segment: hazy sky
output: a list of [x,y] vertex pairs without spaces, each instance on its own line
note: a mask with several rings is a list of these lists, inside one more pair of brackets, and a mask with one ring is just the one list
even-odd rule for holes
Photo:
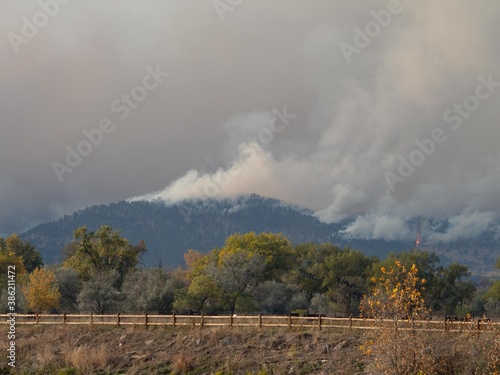
[[347,233],[376,238],[396,238],[408,235],[403,220],[415,215],[454,216],[451,230],[439,239],[478,234],[500,215],[500,46],[500,3],[496,0],[475,1],[469,0],[314,1],[292,0],[149,1],[43,0],[39,2],[1,0],[0,21],[0,233],[19,231],[93,204],[107,203],[156,192],[146,198],[174,200],[196,196],[232,196],[256,192],[313,209],[321,219],[331,223],[349,215],[360,215]]

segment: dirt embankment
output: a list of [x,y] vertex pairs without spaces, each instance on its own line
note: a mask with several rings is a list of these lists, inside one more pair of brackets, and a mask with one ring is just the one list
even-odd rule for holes
[[[226,327],[216,329],[151,327],[147,330],[143,327],[114,328],[108,327],[50,326],[41,327],[17,326],[17,343],[16,374],[83,374],[215,374],[219,375],[256,374],[354,374],[363,372],[363,358],[359,347],[362,340],[360,336],[339,332],[308,330],[267,329]],[[7,368],[5,359],[1,366]]]

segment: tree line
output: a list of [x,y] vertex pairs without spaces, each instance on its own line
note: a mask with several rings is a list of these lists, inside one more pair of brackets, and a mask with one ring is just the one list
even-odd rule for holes
[[[319,313],[331,316],[359,316],[367,299],[374,296],[385,274],[396,266],[418,271],[418,279],[424,281],[415,286],[427,312],[434,315],[500,315],[500,280],[472,283],[468,267],[455,263],[443,267],[436,253],[417,250],[389,254],[385,260],[365,255],[359,251],[330,244],[307,243],[294,245],[283,235],[278,233],[247,233],[230,235],[222,248],[216,248],[206,254],[190,249],[184,254],[185,266],[167,270],[160,264],[154,268],[140,267],[141,255],[147,250],[144,242],[133,245],[110,226],[104,225],[96,231],[90,231],[84,226],[74,231],[73,240],[63,248],[63,263],[45,267],[41,256],[31,245],[14,234],[5,239],[0,238],[1,300],[7,307],[7,269],[9,265],[16,265],[18,291],[16,295],[18,312],[99,313],[123,312],[180,313],[194,312],[205,313],[247,313],[259,312],[276,314],[301,313]],[[500,268],[500,258],[496,266]]]

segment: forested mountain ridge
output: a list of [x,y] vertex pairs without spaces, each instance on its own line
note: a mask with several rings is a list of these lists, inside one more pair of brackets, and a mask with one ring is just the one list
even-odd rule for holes
[[[46,264],[62,262],[62,249],[72,238],[73,230],[85,225],[92,231],[103,225],[110,225],[116,230],[121,230],[123,235],[136,245],[141,239],[146,242],[147,250],[142,259],[143,264],[147,266],[156,265],[160,262],[168,268],[183,264],[183,254],[190,249],[206,252],[216,247],[222,247],[226,238],[235,233],[258,232],[281,232],[295,244],[307,242],[323,243],[330,242],[341,247],[349,246],[366,254],[385,258],[389,252],[409,250],[415,246],[414,238],[404,241],[388,241],[369,239],[357,239],[347,238],[342,232],[354,219],[348,219],[335,224],[327,224],[319,220],[312,211],[277,200],[256,195],[251,195],[230,199],[188,200],[170,204],[160,202],[128,201],[90,207],[65,216],[56,221],[40,225],[20,235],[34,245],[42,254]],[[431,229],[436,233],[446,231],[449,225],[449,218],[441,219],[420,219],[425,227],[421,249],[436,252],[444,264],[456,262],[469,266],[473,273],[486,275],[495,272],[493,266],[500,253],[500,245],[494,228],[483,232],[480,236],[448,242],[430,243],[427,238]],[[416,226],[414,219],[408,226]]]
[[63,217],[56,221],[40,225],[22,234],[23,238],[29,241],[41,252],[46,263],[54,263],[62,261],[62,249],[72,238],[73,231],[84,224],[91,230],[95,230],[106,223],[119,231],[134,244],[144,240],[148,249],[142,260],[146,266],[156,265],[160,260],[164,266],[175,266],[183,263],[183,255],[189,248],[205,252],[217,247],[222,247],[226,238],[233,233],[258,232],[281,232],[295,244],[307,242],[331,242],[341,246],[348,246],[361,250],[367,254],[384,257],[389,251],[406,250],[412,247],[412,242],[390,242],[379,240],[346,240],[338,232],[346,227],[347,221],[336,224],[326,224],[317,219],[311,211],[273,199],[252,195],[229,200],[194,200],[168,205],[158,202],[130,202],[124,201],[107,205],[93,206]]

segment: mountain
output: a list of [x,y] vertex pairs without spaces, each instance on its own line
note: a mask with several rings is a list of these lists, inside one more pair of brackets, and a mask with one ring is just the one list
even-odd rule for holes
[[47,264],[62,262],[62,248],[72,239],[72,233],[76,228],[85,225],[91,230],[95,230],[102,225],[107,224],[118,230],[134,244],[144,240],[148,249],[142,260],[146,266],[153,266],[159,263],[171,267],[183,264],[183,254],[190,249],[206,252],[216,247],[222,247],[227,237],[232,234],[252,231],[259,232],[281,232],[295,244],[307,242],[331,242],[343,247],[348,246],[358,249],[367,254],[383,257],[390,251],[407,250],[413,246],[413,242],[389,242],[381,240],[346,240],[338,232],[346,227],[347,221],[336,224],[326,224],[320,221],[307,209],[287,204],[278,200],[251,195],[234,199],[214,200],[191,200],[167,205],[160,202],[124,201],[107,205],[93,206],[63,217],[56,221],[40,225],[20,235],[29,241],[42,253],[44,260]]
[[[153,266],[161,263],[166,266],[173,267],[183,264],[183,255],[189,248],[204,252],[223,246],[226,238],[233,233],[258,232],[281,232],[295,244],[307,242],[328,242],[357,249],[368,255],[374,255],[384,259],[389,252],[408,250],[414,247],[414,238],[407,241],[391,241],[347,238],[341,233],[355,218],[348,219],[335,224],[326,224],[317,219],[312,211],[277,200],[253,195],[230,199],[190,200],[167,204],[160,202],[126,201],[104,205],[93,206],[63,217],[56,221],[39,225],[20,236],[29,241],[42,253],[45,263],[49,264],[62,262],[62,249],[72,238],[73,231],[84,224],[92,231],[107,223],[134,244],[144,240],[148,249],[142,260],[145,266]],[[496,224],[477,235],[462,240],[457,233],[457,239],[432,243],[427,240],[422,241],[419,249],[437,252],[443,264],[456,262],[469,266],[473,273],[481,275],[495,275],[494,264],[500,253],[498,225]],[[426,218],[416,218],[407,222],[408,228],[422,227],[426,238],[447,233],[453,218],[434,219]]]

